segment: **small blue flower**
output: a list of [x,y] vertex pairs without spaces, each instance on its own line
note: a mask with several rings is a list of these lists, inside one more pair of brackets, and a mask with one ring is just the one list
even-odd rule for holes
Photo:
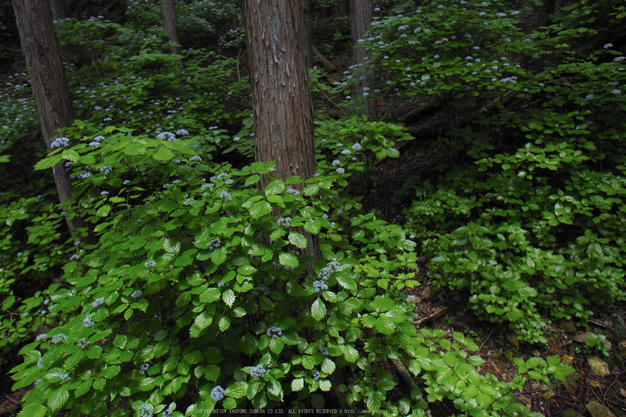
[[56,344],[60,342],[64,342],[67,340],[67,336],[61,333],[54,335],[51,340],[52,345],[53,344]]
[[336,172],[340,174],[344,174],[345,173],[345,169],[340,167],[341,168],[337,168],[336,171]]
[[267,371],[261,364],[259,364],[257,365],[251,369],[250,374],[253,377],[258,378],[262,378]]
[[154,413],[154,408],[150,403],[144,402],[141,406],[139,410],[139,413],[140,417],[153,417]]
[[140,290],[136,290],[132,292],[130,296],[132,299],[136,299],[140,297],[144,293]]
[[149,260],[144,263],[145,268],[146,267],[154,267],[156,266],[156,262],[153,260]]
[[90,318],[92,317],[86,317],[83,321],[83,325],[86,327],[91,327],[96,323]]
[[313,374],[312,376],[314,380],[319,380],[320,376],[319,371],[316,370]]
[[289,226],[292,219],[291,217],[282,217],[277,220],[278,225],[285,227],[287,227]]
[[47,338],[47,335],[44,333],[40,334],[36,337],[36,339],[37,341],[44,340]]
[[232,200],[232,196],[227,192],[226,191],[222,191],[220,195],[220,197],[223,201],[227,202]]
[[595,97],[593,95],[589,94],[585,97],[585,100],[591,100]]
[[313,286],[315,293],[318,293],[322,291],[323,290],[328,290],[329,288],[327,284],[322,280],[317,280],[313,282]]
[[279,328],[275,326],[271,326],[273,327],[268,328],[266,332],[267,335],[273,338],[278,338],[276,337],[282,336],[282,330]]
[[606,49],[612,48],[614,46],[610,43],[608,43],[604,45],[603,48]]
[[615,95],[619,95],[621,94],[621,90],[617,89],[615,89],[610,92]]
[[100,297],[93,301],[92,305],[95,309],[96,308],[102,305],[104,301],[104,297]]
[[84,338],[82,338],[77,343],[80,348],[83,349],[87,348],[90,344],[90,342]]
[[289,188],[285,191],[288,193],[292,195],[299,195],[300,193],[299,191],[293,188]]
[[202,162],[202,158],[198,155],[195,155],[190,158],[191,161],[199,162]]
[[225,391],[222,387],[218,385],[212,389],[211,394],[210,393],[211,399],[215,402],[217,402],[223,399],[224,399],[224,395]]
[[176,133],[177,136],[184,136],[189,135],[188,131],[184,129],[179,129]]
[[144,363],[140,366],[139,373],[139,374],[143,375],[147,372],[150,367],[150,364],[146,363]]

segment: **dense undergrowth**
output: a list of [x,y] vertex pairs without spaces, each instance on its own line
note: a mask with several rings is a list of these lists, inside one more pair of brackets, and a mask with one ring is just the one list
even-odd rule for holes
[[[254,140],[238,10],[226,2],[194,2],[181,7],[181,38],[187,49],[179,56],[168,55],[156,1],[129,2],[125,23],[97,18],[57,22],[78,120],[47,158],[35,137],[36,120],[27,76],[17,73],[1,91],[2,219],[2,359],[19,353],[25,361],[13,369],[14,388],[29,387],[22,416],[71,415],[199,415],[215,408],[343,408],[381,410],[387,415],[424,415],[429,407],[447,398],[465,415],[522,415],[530,412],[513,397],[528,379],[564,381],[573,371],[556,356],[517,361],[520,373],[509,384],[477,372],[483,360],[472,353],[478,348],[473,340],[455,332],[453,344],[438,330],[416,327],[404,290],[414,287],[418,254],[429,260],[429,273],[442,286],[469,291],[472,308],[479,318],[508,324],[522,341],[545,344],[544,327],[549,320],[574,318],[579,325],[610,302],[623,300],[625,153],[624,45],[593,42],[606,38],[602,28],[622,27],[626,9],[611,2],[573,2],[552,18],[552,25],[533,30],[531,8],[512,9],[501,2],[442,1],[426,5],[379,3],[365,46],[371,51],[367,65],[349,70],[339,82],[318,69],[311,70],[316,107],[316,177],[276,180],[259,189],[260,175],[271,175],[272,164],[251,163]],[[398,142],[426,140],[393,121],[396,109],[413,105],[435,109],[440,130],[430,141],[451,155],[433,172],[418,172],[408,188],[416,195],[401,225],[387,223],[376,211],[364,212],[359,196],[343,192],[371,176],[378,160],[399,157]],[[71,170],[76,190],[72,209],[57,205],[51,179],[43,171],[61,160]],[[339,118],[329,108],[352,108],[351,84],[361,76],[368,82],[363,98],[377,101],[377,119],[348,113]],[[89,223],[92,245],[68,236],[61,212],[78,212]],[[306,233],[319,236],[322,257],[307,274]],[[396,379],[382,364],[389,360],[412,374],[411,381]],[[23,166],[35,168],[19,178],[13,172]]]

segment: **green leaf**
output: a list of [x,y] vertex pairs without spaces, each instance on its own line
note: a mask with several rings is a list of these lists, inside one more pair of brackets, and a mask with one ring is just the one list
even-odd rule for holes
[[319,384],[320,390],[326,392],[330,391],[332,387],[332,383],[328,380],[324,379],[323,380],[319,380]]
[[299,378],[292,380],[291,387],[292,391],[296,392],[302,390],[304,386],[304,378]]
[[50,168],[59,163],[62,159],[62,158],[61,154],[56,154],[56,155],[48,157],[40,161],[35,165],[34,170],[42,170]]
[[255,203],[250,209],[250,213],[255,219],[271,213],[272,209],[271,204],[267,201],[263,200]]
[[469,363],[477,367],[480,366],[485,363],[485,360],[484,360],[480,357],[476,355],[474,355],[467,358],[467,359]]
[[224,303],[230,307],[234,304],[236,297],[233,290],[232,289],[228,289],[222,294],[222,298],[224,302]]
[[306,248],[307,244],[307,239],[300,233],[294,231],[290,232],[289,233],[288,239],[291,244],[297,247],[302,249]]
[[367,407],[372,413],[377,411],[380,409],[382,402],[384,399],[384,394],[380,392],[376,391],[374,391],[367,397],[366,402]]
[[245,354],[250,355],[256,351],[258,345],[258,341],[251,333],[247,332],[244,336],[242,336],[238,345],[242,352],[247,353]]
[[269,183],[265,188],[265,195],[268,196],[276,194],[281,194],[285,191],[285,186],[283,182],[281,181],[276,181]]
[[328,358],[324,358],[323,363],[322,361],[321,368],[322,372],[323,372],[329,375],[333,373],[336,367],[335,363],[331,360]]
[[48,400],[48,405],[53,411],[61,408],[69,398],[69,392],[65,387],[61,387],[56,390]]
[[279,263],[284,266],[293,267],[297,267],[299,264],[299,262],[295,255],[294,255],[290,253],[284,252],[279,254]]
[[207,364],[209,365],[205,365],[205,372],[204,374],[205,378],[209,381],[217,381],[220,375],[221,371],[220,367],[216,365],[212,364]]
[[358,352],[353,346],[349,345],[345,345],[341,348],[343,349],[344,357],[348,362],[353,363],[359,358],[359,354]]
[[243,382],[235,382],[226,388],[225,393],[226,396],[236,399],[242,398],[246,395],[247,389],[247,383]]
[[386,151],[387,156],[391,158],[398,158],[400,154],[398,150],[394,148],[387,148]]
[[47,415],[48,409],[42,405],[37,403],[30,403],[23,408],[18,417],[44,417]]
[[311,309],[311,313],[313,317],[316,321],[320,321],[326,314],[326,307],[322,300],[319,298],[312,304]]
[[91,387],[92,383],[92,378],[89,378],[81,383],[77,389],[75,390],[74,395],[76,397],[83,395],[88,392]]
[[152,155],[153,158],[160,161],[168,161],[172,159],[175,156],[173,152],[163,147],[159,147],[156,152]]
[[110,213],[111,207],[107,204],[105,204],[99,208],[96,214],[97,216],[102,217],[106,217]]
[[201,329],[205,329],[207,327],[212,323],[213,319],[212,315],[209,311],[205,310],[195,318],[194,323],[196,325]]

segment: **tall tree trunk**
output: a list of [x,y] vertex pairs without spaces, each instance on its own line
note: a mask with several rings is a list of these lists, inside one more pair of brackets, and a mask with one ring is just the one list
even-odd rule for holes
[[[62,135],[62,129],[71,125],[74,120],[72,102],[60,54],[60,50],[52,18],[52,14],[49,0],[13,0],[13,4],[22,47],[31,80],[32,89],[39,116],[40,124],[44,140],[48,151],[52,150],[50,144],[58,130]],[[72,197],[72,188],[69,176],[62,162],[52,167],[53,175],[61,204]],[[75,228],[83,225],[78,218],[70,219],[66,216],[66,221],[71,234],[75,234]]]
[[175,0],[161,0],[162,10],[162,14],[164,25],[164,30],[170,42],[177,44],[170,47],[170,53],[176,55],[180,54],[180,47],[178,46],[179,42],[176,17]]
[[50,0],[51,7],[53,20],[56,21],[62,20],[70,17],[69,6],[68,8],[67,0]]
[[374,102],[366,99],[368,94],[364,89],[367,85],[368,79],[372,77],[362,68],[366,60],[365,61],[367,50],[358,43],[363,40],[371,24],[373,8],[372,0],[350,0],[350,17],[351,29],[353,64],[359,72],[359,78],[353,88],[352,93],[357,106],[365,104],[365,113],[369,115],[373,114],[374,110],[373,106]]
[[[305,179],[315,175],[315,159],[313,113],[312,103],[309,86],[309,76],[307,64],[307,39],[303,11],[302,0],[243,0],[243,12],[246,28],[254,118],[255,142],[255,157],[257,161],[276,161],[276,170],[273,174],[284,180],[292,176],[298,176]],[[319,259],[319,245],[316,238],[308,236],[309,243],[307,250],[315,259]]]

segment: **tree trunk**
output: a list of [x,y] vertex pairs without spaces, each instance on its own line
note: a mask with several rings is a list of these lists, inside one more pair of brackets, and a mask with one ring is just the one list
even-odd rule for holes
[[373,106],[374,102],[367,99],[368,92],[363,87],[367,87],[368,79],[372,77],[362,68],[366,60],[366,49],[359,44],[359,40],[363,40],[370,26],[372,19],[372,0],[350,0],[350,20],[351,24],[352,52],[353,57],[352,64],[356,67],[359,74],[359,78],[353,88],[352,93],[357,106],[365,105],[365,113],[369,115],[373,114],[374,110]]
[[69,6],[68,8],[67,0],[50,0],[51,7],[53,20],[56,21],[62,20],[70,17]]
[[[50,145],[57,131],[62,135],[62,129],[71,125],[74,120],[72,102],[60,54],[60,50],[52,18],[52,14],[49,0],[13,0],[14,8],[22,47],[31,80],[32,89],[39,116],[40,124],[44,140],[48,151],[52,150]],[[72,197],[72,188],[69,176],[62,162],[52,167],[53,175],[61,204]],[[71,234],[74,235],[75,228],[82,224],[78,218],[70,219],[66,216],[66,221]]]
[[[253,106],[255,139],[255,157],[258,162],[276,161],[276,170],[273,174],[284,180],[294,175],[305,179],[312,177],[315,173],[315,161],[313,111],[309,85],[309,76],[307,64],[307,37],[301,0],[243,0],[243,15],[245,20]],[[315,259],[319,259],[319,243],[310,235],[307,250]]]
[[179,40],[178,36],[175,4],[175,0],[161,0],[162,10],[162,14],[164,25],[164,31],[168,37],[169,41],[175,44],[170,47],[170,53],[176,55],[180,54]]

